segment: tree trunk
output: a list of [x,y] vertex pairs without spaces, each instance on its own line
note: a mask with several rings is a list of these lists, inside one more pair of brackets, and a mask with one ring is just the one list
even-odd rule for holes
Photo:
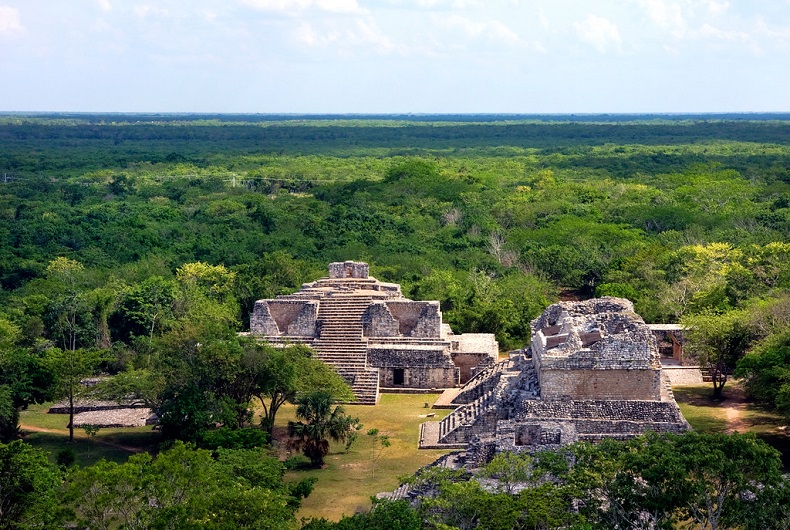
[[727,375],[718,367],[714,366],[710,368],[713,382],[713,398],[716,400],[722,400],[723,388],[727,380]]
[[69,443],[74,443],[74,396],[73,387],[70,387],[69,394]]

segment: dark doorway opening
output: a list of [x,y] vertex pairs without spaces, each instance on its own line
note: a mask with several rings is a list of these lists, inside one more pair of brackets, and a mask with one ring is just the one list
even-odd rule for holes
[[400,368],[397,368],[393,370],[393,384],[396,385],[403,385],[404,383],[404,369]]

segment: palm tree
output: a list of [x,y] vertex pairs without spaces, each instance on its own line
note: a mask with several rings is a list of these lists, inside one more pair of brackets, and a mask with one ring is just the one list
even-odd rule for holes
[[289,436],[293,438],[289,444],[293,448],[302,450],[303,454],[310,459],[313,466],[319,468],[323,466],[325,457],[329,451],[329,439],[339,442],[347,440],[352,433],[356,431],[359,420],[345,414],[343,407],[338,405],[333,408],[334,399],[331,393],[324,391],[314,391],[298,399],[296,413],[297,418],[302,421],[288,423]]

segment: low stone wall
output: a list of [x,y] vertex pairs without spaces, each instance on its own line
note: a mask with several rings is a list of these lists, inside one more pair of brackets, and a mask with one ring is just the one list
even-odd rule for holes
[[137,427],[156,424],[158,419],[149,408],[120,408],[122,409],[95,411],[88,411],[79,413],[74,415],[74,427],[91,426],[105,428],[114,428]]
[[701,371],[699,366],[664,366],[662,370],[669,380],[670,385],[675,386],[702,384],[704,382]]

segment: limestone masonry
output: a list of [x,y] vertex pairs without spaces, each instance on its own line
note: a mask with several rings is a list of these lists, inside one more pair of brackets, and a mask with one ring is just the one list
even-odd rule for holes
[[510,359],[483,370],[465,384],[454,399],[455,410],[441,421],[423,424],[420,440],[421,447],[466,448],[466,465],[471,466],[487,462],[498,451],[532,451],[555,448],[578,440],[596,441],[606,437],[621,439],[637,436],[649,430],[657,432],[681,432],[690,428],[681,414],[662,371],[654,333],[634,311],[630,301],[618,298],[605,297],[581,302],[562,302],[551,306],[532,323],[532,341],[527,349],[510,355]]
[[384,283],[370,276],[367,263],[346,261],[329,264],[329,277],[305,284],[296,293],[256,302],[251,316],[250,329],[251,334],[276,345],[299,343],[310,345],[321,359],[334,366],[351,385],[359,403],[376,404],[381,387],[411,389],[440,389],[453,387],[468,380],[479,370],[496,362],[498,354],[498,345],[492,334],[469,334],[455,335],[447,324],[443,324],[439,303],[435,301],[412,301],[403,296],[398,284]]

